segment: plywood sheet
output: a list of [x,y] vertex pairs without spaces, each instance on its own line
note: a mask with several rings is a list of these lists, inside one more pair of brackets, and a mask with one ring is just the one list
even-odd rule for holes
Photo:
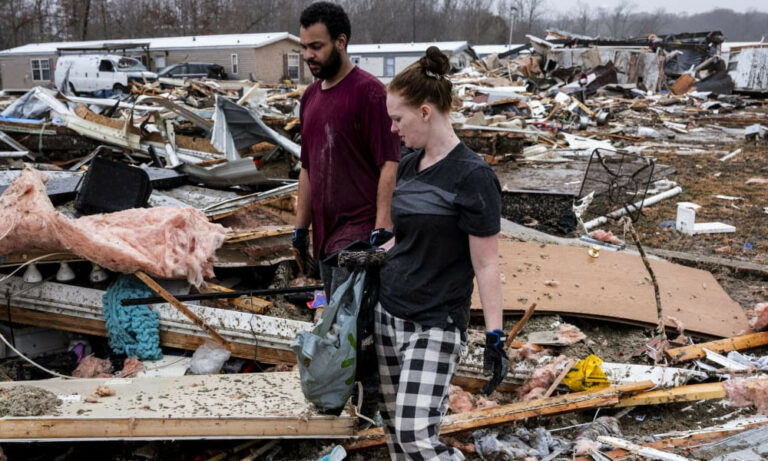
[[[500,240],[500,270],[503,276],[504,311],[522,311],[533,302],[539,303],[535,311],[610,319],[631,324],[656,325],[657,318],[653,287],[640,257],[629,253],[602,250],[598,258],[590,257],[586,248]],[[683,322],[687,331],[719,337],[728,337],[749,331],[748,321],[740,305],[728,296],[711,273],[662,261],[651,262],[659,284],[664,313]],[[481,308],[476,288],[472,303],[473,309]],[[546,286],[545,281],[557,281],[556,286]],[[667,326],[674,326],[673,322],[665,319]]]
[[[0,440],[37,439],[140,439],[148,438],[327,437],[346,437],[352,434],[356,418],[343,414],[338,417],[319,415],[302,394],[297,372],[270,373],[121,379],[95,379],[51,380],[1,383],[4,388],[21,385],[31,385],[54,392],[63,401],[56,416],[8,417],[0,419]],[[115,391],[114,396],[100,398],[97,403],[88,403],[83,400],[100,386],[106,386]]]

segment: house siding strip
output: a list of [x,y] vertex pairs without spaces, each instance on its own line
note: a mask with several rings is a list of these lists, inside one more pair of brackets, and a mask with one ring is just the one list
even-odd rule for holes
[[[9,90],[19,90],[28,89],[37,86],[52,85],[53,73],[56,62],[56,55],[29,55],[25,56],[4,57],[0,58],[0,72],[2,76],[2,88]],[[51,80],[45,81],[37,81],[33,80],[32,69],[32,59],[37,59],[41,60],[48,59],[51,65]]]

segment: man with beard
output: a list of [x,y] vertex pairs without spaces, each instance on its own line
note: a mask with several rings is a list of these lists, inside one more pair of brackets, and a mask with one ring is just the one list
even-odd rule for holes
[[345,275],[343,270],[322,264],[322,259],[355,241],[368,241],[377,246],[385,245],[393,236],[390,207],[397,166],[400,156],[399,138],[390,131],[390,121],[386,109],[386,89],[376,77],[354,65],[346,52],[351,33],[350,21],[340,5],[319,1],[306,8],[301,15],[300,39],[304,57],[312,74],[318,79],[307,88],[301,100],[300,114],[301,128],[301,169],[299,177],[298,202],[293,244],[305,269],[311,259],[308,253],[308,228],[311,222],[314,257],[320,261],[320,273],[329,300],[334,289]]

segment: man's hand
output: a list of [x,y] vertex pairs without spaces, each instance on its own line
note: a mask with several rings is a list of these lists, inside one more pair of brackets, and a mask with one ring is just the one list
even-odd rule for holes
[[309,230],[305,227],[298,227],[293,230],[292,242],[293,250],[297,263],[302,274],[308,276],[313,273],[313,269],[315,262],[311,255],[309,253]]
[[379,247],[387,242],[392,239],[394,235],[392,230],[383,228],[378,228],[371,231],[370,236],[370,244],[374,246]]
[[483,386],[482,393],[486,395],[491,394],[507,374],[509,369],[509,361],[504,348],[507,339],[506,335],[502,329],[497,329],[490,332],[486,332],[486,342],[484,354],[483,372],[484,376],[491,376],[490,380]]

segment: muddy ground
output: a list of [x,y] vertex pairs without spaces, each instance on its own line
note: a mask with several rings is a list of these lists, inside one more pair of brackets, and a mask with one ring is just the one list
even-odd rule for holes
[[[768,265],[768,184],[747,184],[748,180],[755,178],[768,180],[768,144],[744,143],[742,153],[724,163],[715,155],[659,155],[659,162],[675,167],[678,172],[668,177],[682,186],[683,191],[679,196],[662,201],[645,209],[642,217],[635,225],[644,246],[655,248],[685,252],[691,255],[709,256]],[[764,302],[768,297],[768,278],[736,271],[723,267],[701,267],[711,271],[731,297],[745,308],[752,308],[756,302]],[[696,215],[696,222],[720,222],[735,226],[735,233],[686,235],[664,225],[667,221],[675,221],[677,204],[681,201],[693,202],[701,206]],[[620,227],[613,225],[604,227],[622,236]],[[735,197],[739,200],[720,199],[717,195]]]

